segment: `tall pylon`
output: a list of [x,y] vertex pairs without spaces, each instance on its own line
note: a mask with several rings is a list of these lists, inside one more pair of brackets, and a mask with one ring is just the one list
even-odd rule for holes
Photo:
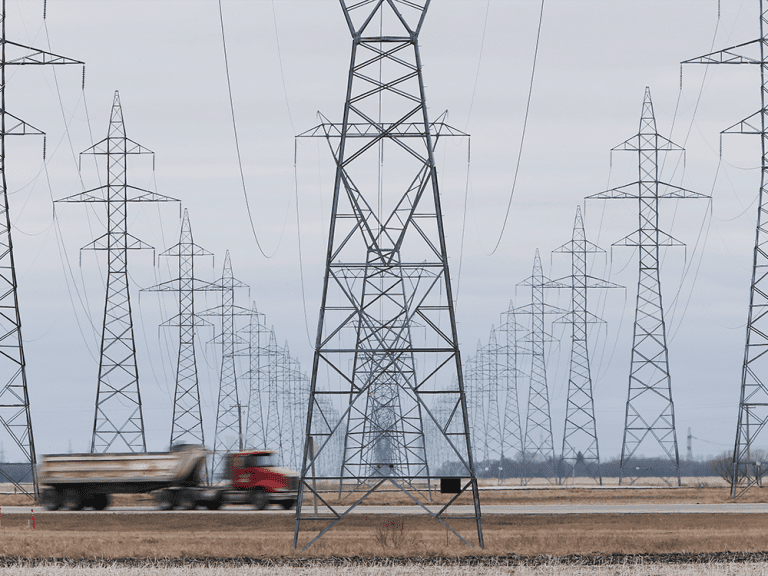
[[242,331],[247,337],[247,344],[242,354],[248,357],[249,365],[249,370],[244,376],[248,382],[247,415],[244,436],[244,444],[246,448],[260,448],[269,447],[265,439],[265,433],[262,400],[262,393],[268,381],[267,374],[266,357],[263,352],[266,347],[266,343],[268,331],[266,327],[266,316],[258,311],[256,302],[253,302],[248,323]]
[[720,134],[746,134],[759,135],[761,142],[761,178],[759,191],[748,310],[746,328],[746,341],[741,376],[740,397],[732,464],[731,498],[737,498],[759,482],[763,475],[751,452],[759,445],[758,440],[768,424],[768,356],[764,355],[768,347],[768,275],[764,272],[768,266],[768,229],[766,217],[768,213],[768,100],[765,95],[768,90],[768,4],[763,0],[759,0],[759,38],[734,46],[685,61],[682,64],[745,64],[752,65],[760,70],[760,110],[725,130]]
[[[526,352],[519,341],[518,336],[524,329],[517,322],[517,313],[511,300],[508,309],[501,315],[502,321],[498,329],[503,358],[502,367],[502,385],[505,389],[504,408],[502,420],[501,454],[500,467],[504,468],[505,462],[515,462],[523,456],[523,428],[520,416],[519,399],[519,389],[518,385],[524,375],[520,367],[520,356]],[[519,469],[511,472],[522,479],[522,474]]]
[[531,316],[531,332],[521,341],[530,346],[531,364],[528,399],[523,441],[523,462],[543,461],[547,463],[553,478],[556,472],[556,459],[553,436],[548,385],[546,370],[545,345],[554,340],[545,330],[545,315],[550,314],[562,315],[565,311],[544,302],[544,287],[555,287],[557,283],[544,276],[539,250],[536,249],[531,276],[517,285],[531,288],[531,304],[515,309],[515,314],[526,314]]
[[[7,184],[5,136],[44,135],[44,133],[9,113],[6,107],[6,66],[84,64],[82,62],[7,40],[6,29],[6,1],[2,0],[2,42],[0,46],[0,186],[2,190],[2,199],[0,219],[0,385],[0,428],[13,443],[14,449],[9,451],[5,458],[30,465],[21,478],[13,478],[0,468],[1,481],[12,483],[20,492],[37,499],[39,493],[36,468],[36,455],[30,410],[18,293]],[[32,493],[27,487],[32,483]]]
[[577,206],[571,241],[554,250],[553,253],[571,254],[572,274],[555,282],[561,286],[570,284],[572,304],[571,311],[557,321],[571,324],[571,352],[566,410],[561,459],[566,468],[562,473],[565,478],[584,474],[595,479],[602,485],[599,451],[587,336],[588,324],[602,321],[588,311],[588,290],[598,288],[620,288],[616,284],[590,276],[587,272],[587,259],[589,253],[605,253],[602,249],[587,240],[580,206]]
[[178,314],[162,323],[161,327],[179,328],[179,346],[177,358],[176,377],[173,412],[170,437],[170,447],[180,444],[205,444],[195,349],[195,328],[212,325],[195,314],[194,298],[195,292],[213,290],[210,282],[200,280],[195,275],[195,258],[214,255],[194,242],[188,212],[186,208],[183,213],[179,242],[159,255],[177,259],[178,263],[178,277],[143,290],[158,292],[172,292],[178,295]]
[[128,251],[152,248],[128,232],[128,204],[140,202],[168,202],[176,199],[129,185],[127,181],[127,159],[129,155],[155,154],[127,137],[119,94],[115,90],[108,133],[106,138],[81,153],[107,157],[108,184],[59,200],[65,202],[106,203],[108,216],[106,233],[81,249],[86,250],[108,251],[108,267],[106,299],[100,353],[100,357],[91,449],[91,453],[123,451],[146,452],[146,442],[135,347],[128,273]]
[[[391,484],[422,504],[425,511],[466,542],[450,524],[454,508],[446,506],[434,511],[424,506],[431,495],[425,490],[432,479],[426,459],[424,419],[435,421],[433,410],[441,396],[451,396],[453,407],[447,422],[438,422],[435,428],[452,450],[459,467],[456,476],[464,478],[452,503],[463,495],[470,495],[479,545],[483,545],[479,501],[467,419],[467,412],[434,153],[439,135],[463,134],[446,126],[441,120],[429,122],[418,41],[430,0],[357,2],[341,1],[341,7],[352,37],[352,55],[342,124],[325,121],[305,136],[325,135],[334,157],[336,169],[325,274],[311,380],[310,398],[294,542],[297,546],[310,499],[321,505],[328,525],[308,541],[308,546],[347,515],[349,511],[384,484]],[[320,476],[312,464],[332,444],[331,438],[340,425],[347,431],[342,472],[334,477]],[[335,481],[343,487],[345,510],[340,510],[317,490],[317,481]],[[323,406],[339,404],[342,421],[315,427],[314,419],[328,419]],[[317,447],[311,459],[309,446]]]
[[245,344],[245,340],[237,333],[234,319],[239,316],[250,316],[251,310],[235,305],[235,290],[239,288],[248,288],[246,284],[234,278],[229,250],[225,255],[222,277],[211,284],[222,294],[222,305],[201,312],[201,316],[215,316],[221,318],[221,333],[214,338],[214,343],[221,343],[222,351],[214,444],[211,468],[213,480],[217,481],[225,454],[244,449],[243,405],[240,401],[235,358],[237,354],[236,347]]
[[683,246],[680,242],[659,229],[659,200],[667,198],[680,199],[709,197],[660,181],[659,154],[671,152],[684,152],[683,148],[657,133],[650,89],[646,86],[638,134],[623,142],[611,150],[635,152],[638,156],[638,181],[589,196],[588,199],[631,199],[639,201],[639,228],[613,245],[639,248],[639,274],[627,402],[620,468],[620,484],[626,476],[632,484],[638,477],[632,464],[641,446],[660,447],[669,463],[667,467],[653,470],[654,474],[668,483],[670,478],[675,478],[680,486],[679,455],[674,412],[659,269],[659,253],[661,247]]

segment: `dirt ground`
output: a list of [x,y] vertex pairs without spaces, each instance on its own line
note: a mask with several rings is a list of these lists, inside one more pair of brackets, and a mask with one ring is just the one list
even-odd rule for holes
[[[288,515],[194,514],[171,512],[163,514],[70,513],[63,514],[38,514],[32,530],[30,515],[3,514],[0,523],[0,556],[34,558],[224,558],[246,557],[405,556],[411,557],[473,555],[551,555],[555,556],[686,552],[691,553],[768,550],[768,515],[592,515],[570,516],[483,516],[484,550],[465,546],[435,520],[421,516],[395,517],[359,515],[348,517],[305,552],[293,552],[294,517]],[[451,524],[476,545],[477,537],[473,522],[457,519]],[[303,525],[299,544],[304,545],[321,526]]]

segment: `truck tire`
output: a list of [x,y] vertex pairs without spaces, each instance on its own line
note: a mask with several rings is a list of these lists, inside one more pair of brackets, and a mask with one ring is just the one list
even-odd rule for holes
[[261,489],[254,489],[251,494],[251,503],[256,510],[264,510],[268,504],[269,500],[267,493]]
[[78,490],[70,488],[63,490],[63,505],[64,509],[76,511],[78,510],[82,510],[84,503],[82,495]]
[[110,502],[110,495],[103,493],[94,494],[91,498],[91,504],[94,510],[100,511],[105,509],[109,506]]
[[176,507],[181,510],[195,510],[197,503],[196,495],[193,490],[186,489],[184,490],[180,490],[176,495]]
[[159,509],[167,511],[172,509],[174,505],[174,494],[170,490],[164,489],[155,493],[155,500],[157,505]]
[[295,505],[295,503],[296,503],[294,499],[287,499],[289,500],[284,500],[280,502],[280,506],[281,505],[283,509],[288,510],[292,509]]
[[54,488],[49,487],[42,490],[41,502],[45,509],[51,511],[58,510],[61,506],[63,502],[63,497],[62,493]]
[[209,510],[217,510],[221,507],[222,503],[222,498],[220,493],[217,493],[213,499],[204,502],[205,507]]

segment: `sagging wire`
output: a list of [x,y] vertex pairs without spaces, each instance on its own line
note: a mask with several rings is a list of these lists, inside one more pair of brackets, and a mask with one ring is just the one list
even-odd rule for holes
[[246,181],[245,179],[238,133],[230,75],[223,14],[222,0],[218,0],[219,15],[226,76],[235,145],[240,177],[248,218],[250,223],[250,227],[258,249],[262,256],[268,259],[274,257],[279,247],[279,243],[273,253],[268,255],[263,249],[259,240],[252,214],[248,197]]
[[512,185],[501,231],[492,252],[485,254],[491,256],[498,250],[506,228],[517,183],[524,145],[529,116],[532,93],[538,56],[543,18],[544,12],[545,0],[541,0],[541,4],[539,18],[535,48],[530,80],[521,138]]

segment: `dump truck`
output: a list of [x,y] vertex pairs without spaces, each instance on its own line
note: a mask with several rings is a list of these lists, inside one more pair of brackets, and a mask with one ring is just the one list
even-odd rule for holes
[[260,511],[273,502],[288,510],[295,505],[299,479],[295,472],[277,466],[277,455],[271,450],[250,450],[228,454],[224,458],[224,479],[212,485],[206,484],[206,460],[209,452],[201,446],[184,445],[162,453],[100,454],[68,454],[44,456],[39,469],[39,481],[42,486],[41,501],[47,510],[80,510],[87,508],[102,510],[108,507],[113,494],[152,493],[160,510],[174,509],[189,510],[201,506],[215,511],[223,504],[250,504]]

